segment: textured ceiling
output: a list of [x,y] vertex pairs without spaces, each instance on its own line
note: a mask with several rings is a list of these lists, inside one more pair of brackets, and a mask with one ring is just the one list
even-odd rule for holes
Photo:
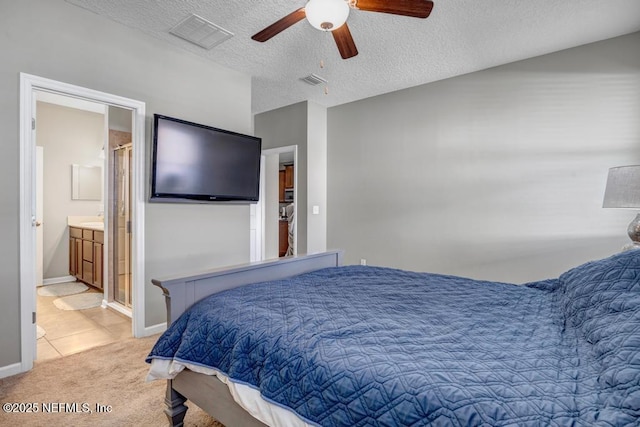
[[[66,0],[71,3],[187,50],[222,65],[252,76],[252,111],[256,113],[307,100],[329,107],[384,93],[414,86],[617,36],[640,31],[640,0],[482,0],[434,0],[435,5],[430,17],[423,19],[352,10],[347,21],[360,55],[347,60],[341,59],[331,35],[314,29],[305,19],[264,43],[255,42],[249,37],[305,4],[303,0]],[[209,51],[169,34],[169,30],[192,12],[234,33],[233,37]],[[328,95],[323,85],[311,86],[299,80],[313,72],[328,80]]]

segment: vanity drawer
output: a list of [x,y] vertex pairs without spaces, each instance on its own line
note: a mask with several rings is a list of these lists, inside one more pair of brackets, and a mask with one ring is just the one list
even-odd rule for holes
[[102,231],[94,231],[93,233],[94,235],[93,240],[96,242],[100,243],[104,243],[104,232]]
[[83,229],[82,232],[82,238],[86,240],[93,240],[93,230]]
[[71,227],[69,229],[69,236],[75,238],[82,238],[82,229]]

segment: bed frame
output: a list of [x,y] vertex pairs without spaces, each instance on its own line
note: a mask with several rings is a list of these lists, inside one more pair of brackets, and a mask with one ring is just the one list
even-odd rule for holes
[[[192,275],[172,277],[161,279],[153,279],[152,283],[162,289],[165,297],[167,310],[167,326],[173,322],[194,303],[211,294],[253,283],[280,279],[324,268],[342,265],[343,251],[336,250],[320,253],[283,258],[212,270]],[[165,411],[171,426],[181,427],[188,408],[185,404],[186,399],[190,400],[217,420],[228,426],[264,427],[265,425],[245,411],[232,397],[227,386],[215,376],[201,374],[185,369],[172,380],[168,380],[165,399]]]

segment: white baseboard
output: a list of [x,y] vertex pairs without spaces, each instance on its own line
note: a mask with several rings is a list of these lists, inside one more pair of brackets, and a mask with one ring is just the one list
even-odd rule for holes
[[23,371],[21,370],[22,366],[21,363],[16,363],[2,367],[0,367],[0,378],[3,378],[15,375],[20,373]]
[[145,327],[143,334],[144,337],[149,336],[157,334],[164,332],[167,328],[167,327],[166,323],[162,323],[154,325],[147,327]]
[[69,275],[70,276],[65,276],[61,277],[44,279],[42,285],[43,286],[51,285],[55,284],[71,282],[75,282],[76,281],[76,277]]

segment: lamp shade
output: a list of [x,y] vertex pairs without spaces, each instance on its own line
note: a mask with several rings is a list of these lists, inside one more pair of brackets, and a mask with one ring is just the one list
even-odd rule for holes
[[622,166],[609,169],[608,177],[605,191],[603,205],[604,208],[640,208],[640,166]]
[[344,0],[310,0],[305,7],[305,14],[307,19],[312,26],[323,31],[332,31],[342,26],[347,20],[349,13],[349,4]]

